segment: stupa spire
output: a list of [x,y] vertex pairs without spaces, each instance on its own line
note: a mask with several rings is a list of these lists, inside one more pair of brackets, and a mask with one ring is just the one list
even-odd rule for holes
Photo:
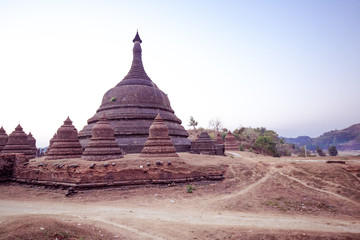
[[[140,44],[142,41],[139,36],[138,32],[137,32],[135,37],[133,40],[134,44],[133,51],[133,59],[130,71],[128,73],[124,78],[118,85],[135,84],[144,84],[143,80],[151,80],[146,73],[143,66],[142,59],[142,50]],[[145,84],[150,84],[146,81],[145,81]],[[133,80],[130,83],[129,80]]]

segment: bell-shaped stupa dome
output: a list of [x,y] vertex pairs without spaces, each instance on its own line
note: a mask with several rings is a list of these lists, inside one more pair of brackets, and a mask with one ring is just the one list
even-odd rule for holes
[[168,128],[169,135],[177,151],[189,151],[190,147],[190,141],[188,138],[188,134],[181,124],[181,120],[176,117],[168,99],[167,95],[156,86],[145,72],[142,61],[142,50],[140,45],[142,41],[137,33],[134,39],[133,56],[133,61],[130,70],[123,80],[114,87],[107,91],[103,97],[101,105],[94,116],[88,120],[88,124],[79,133],[79,138],[83,147],[86,147],[91,137],[91,129],[99,120],[103,113],[105,113],[113,128],[115,137],[120,147],[127,153],[140,153],[149,134],[149,128],[159,112]]
[[102,116],[92,129],[92,136],[88,144],[83,153],[82,158],[86,160],[98,161],[102,161],[111,159],[115,159],[123,157],[123,153],[115,139],[114,135],[114,131],[109,122],[104,112]]
[[178,157],[178,156],[175,151],[174,145],[170,139],[168,133],[168,129],[162,117],[161,117],[159,113],[150,127],[149,130],[149,136],[143,148],[141,156],[144,157]]
[[57,131],[57,136],[54,140],[47,154],[46,160],[60,159],[73,158],[80,158],[82,154],[82,148],[78,139],[78,134],[77,129],[73,126],[72,122],[69,117],[64,121],[64,123]]
[[11,134],[9,135],[8,140],[6,144],[1,153],[20,153],[24,154],[26,158],[30,159],[35,157],[35,155],[31,149],[28,141],[28,137],[27,135],[19,124]]

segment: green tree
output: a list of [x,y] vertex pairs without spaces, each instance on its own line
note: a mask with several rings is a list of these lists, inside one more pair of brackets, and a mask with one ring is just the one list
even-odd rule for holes
[[276,143],[272,137],[268,135],[262,135],[257,138],[255,142],[255,147],[262,152],[270,155],[274,157],[280,157],[280,155],[276,147]]
[[328,148],[328,152],[330,156],[337,156],[338,154],[338,152],[336,146],[333,145]]
[[191,117],[190,115],[190,120],[188,126],[195,128],[193,129],[196,130],[196,127],[198,124],[197,120],[196,122],[195,120],[192,115]]

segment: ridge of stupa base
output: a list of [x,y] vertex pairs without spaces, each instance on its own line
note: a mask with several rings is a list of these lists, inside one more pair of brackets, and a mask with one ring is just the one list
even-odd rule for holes
[[[79,158],[48,160],[43,157],[30,160],[26,160],[22,154],[15,154],[11,155],[9,160],[9,154],[0,154],[0,162],[5,161],[12,163],[13,167],[9,173],[8,179],[15,182],[39,185],[62,187],[91,188],[121,186],[182,183],[198,181],[218,181],[223,180],[228,165],[221,164],[204,166],[195,164],[188,160],[189,153],[184,153],[175,159],[171,157],[167,158],[161,158],[163,165],[157,165],[155,159],[150,160],[142,157],[138,154],[129,154],[121,158],[103,161],[89,161]],[[166,163],[171,162],[171,164]]]
[[[141,152],[144,147],[147,137],[141,137],[125,138],[116,137],[116,140],[120,148],[123,150],[124,154],[126,154],[141,153]],[[191,140],[178,137],[170,137],[171,140],[174,144],[175,149],[177,153],[184,152],[190,152],[190,150]],[[79,141],[83,148],[86,148],[90,140],[87,138],[80,138]]]

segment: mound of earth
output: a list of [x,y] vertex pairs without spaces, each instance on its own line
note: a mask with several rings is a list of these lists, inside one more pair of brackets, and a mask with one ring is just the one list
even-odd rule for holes
[[126,239],[121,236],[112,234],[104,229],[98,227],[94,224],[87,224],[83,225],[76,222],[76,219],[68,218],[60,218],[56,216],[40,215],[27,215],[29,216],[15,217],[10,217],[1,223],[0,234],[0,239],[13,240],[25,239],[30,240],[52,239],[63,240],[67,239],[70,240],[85,239],[89,240],[102,239]]

